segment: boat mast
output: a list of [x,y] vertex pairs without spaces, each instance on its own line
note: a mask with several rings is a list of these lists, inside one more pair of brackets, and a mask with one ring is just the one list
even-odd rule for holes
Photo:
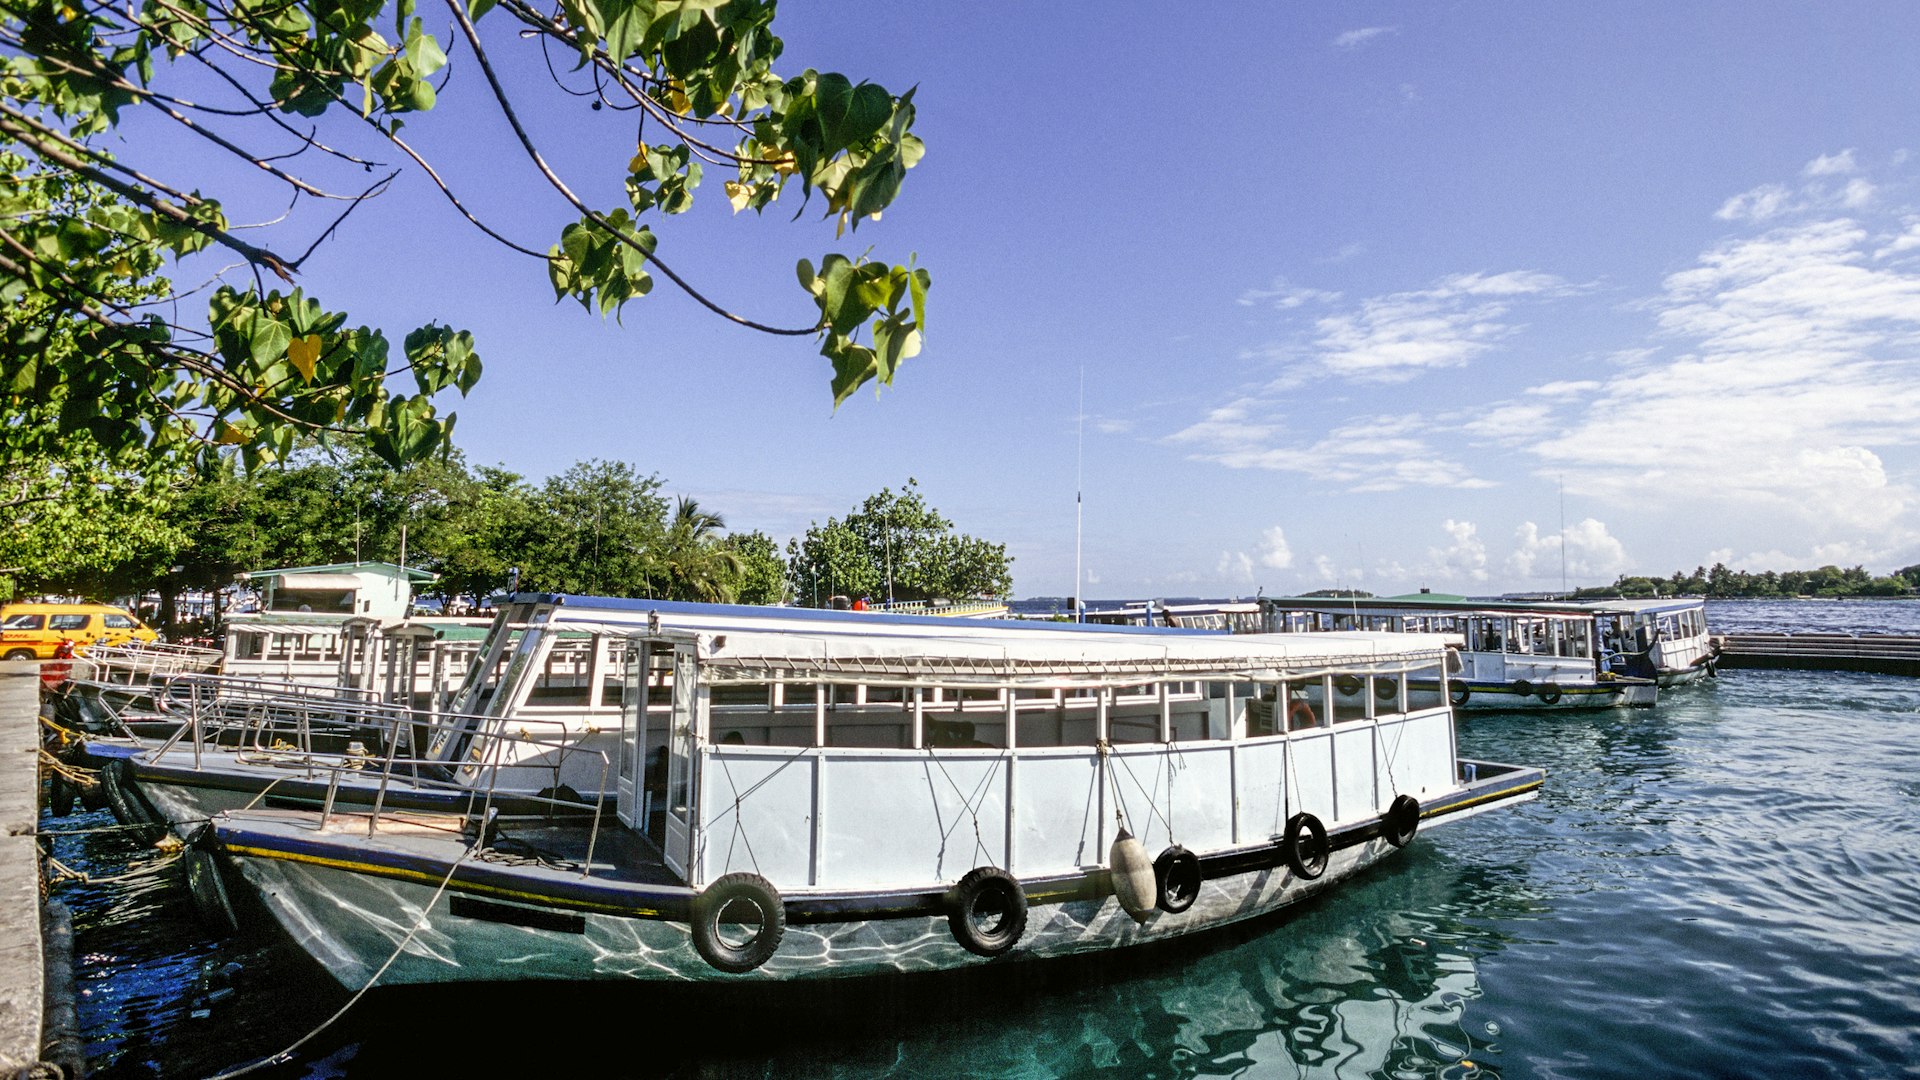
[[1559,499],[1562,576],[1562,598],[1564,599],[1569,595],[1567,567],[1567,545],[1568,539],[1566,523],[1564,496],[1564,476],[1557,477],[1557,488]]
[[1082,597],[1082,553],[1084,430],[1084,363],[1080,365],[1079,388],[1079,403],[1077,415],[1075,571],[1071,601],[1073,606],[1073,622],[1083,622],[1084,603]]

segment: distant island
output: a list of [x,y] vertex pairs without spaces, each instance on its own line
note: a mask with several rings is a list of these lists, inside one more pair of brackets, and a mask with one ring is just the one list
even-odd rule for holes
[[1698,596],[1710,598],[1786,598],[1803,597],[1840,598],[1902,597],[1920,595],[1920,564],[1909,566],[1883,577],[1874,576],[1860,566],[1844,569],[1830,564],[1814,570],[1754,573],[1732,570],[1717,562],[1712,568],[1698,567],[1690,574],[1679,571],[1667,578],[1622,575],[1611,586],[1577,589],[1571,594],[1575,598]]

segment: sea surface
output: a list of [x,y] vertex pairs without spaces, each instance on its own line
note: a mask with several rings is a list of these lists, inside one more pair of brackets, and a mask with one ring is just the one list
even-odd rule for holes
[[[198,925],[170,864],[111,830],[56,838],[55,855],[77,874],[52,890],[74,910],[81,1023],[95,1077],[207,1077],[257,1065],[252,1076],[1097,1077],[1920,1077],[1920,679],[1858,674],[1727,670],[1716,679],[1664,692],[1656,709],[1534,715],[1477,713],[1460,721],[1463,755],[1546,766],[1549,780],[1537,801],[1422,832],[1402,855],[1323,898],[1259,923],[1136,955],[1035,967],[1022,977],[934,978],[766,995],[537,986],[372,991],[356,1001],[271,932],[216,939]],[[1709,605],[1715,632],[1770,629],[1920,633],[1920,602],[1739,602]],[[42,820],[47,829],[107,829],[111,819],[97,814]]]

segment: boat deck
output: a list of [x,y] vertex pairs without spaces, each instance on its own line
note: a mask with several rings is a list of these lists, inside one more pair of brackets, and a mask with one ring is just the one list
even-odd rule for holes
[[320,844],[345,836],[368,837],[368,849],[380,849],[390,856],[431,865],[446,865],[469,848],[468,863],[547,871],[556,876],[590,879],[598,883],[666,887],[683,887],[683,879],[666,865],[658,847],[608,814],[597,831],[587,822],[520,820],[493,824],[485,846],[472,848],[479,830],[477,819],[458,814],[397,810],[383,811],[372,829],[370,814],[338,810],[325,818],[306,810],[252,809],[222,814],[227,825],[252,833],[277,835],[290,841],[308,839]]

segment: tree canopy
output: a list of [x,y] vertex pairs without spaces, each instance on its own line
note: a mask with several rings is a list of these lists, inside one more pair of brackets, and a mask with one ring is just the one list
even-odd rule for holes
[[900,600],[1007,596],[1012,590],[1010,561],[1004,546],[952,531],[954,524],[925,502],[915,480],[909,479],[899,495],[887,489],[869,497],[845,517],[810,526],[805,535],[788,543],[788,575],[797,603],[822,607],[834,595]]
[[[830,364],[835,405],[865,383],[887,384],[920,346],[929,276],[923,269],[830,252],[797,266],[807,316],[786,326],[737,314],[663,261],[660,222],[689,210],[706,168],[722,169],[730,208],[762,212],[797,181],[803,210],[816,197],[839,235],[881,215],[924,150],[912,127],[914,96],[812,69],[781,77],[772,0],[564,0],[549,12],[521,0],[446,0],[445,12],[423,12],[414,0],[149,0],[119,6],[63,0],[0,0],[0,413],[0,463],[57,456],[81,432],[111,468],[159,457],[285,461],[305,438],[357,440],[390,465],[445,449],[454,419],[435,404],[442,391],[468,392],[481,376],[480,347],[466,331],[430,322],[393,338],[327,306],[302,271],[317,248],[352,229],[352,210],[387,190],[407,165],[475,229],[541,265],[555,296],[610,315],[664,279],[724,319],[761,332],[813,338]],[[549,242],[514,236],[510,224],[483,220],[458,195],[464,179],[440,170],[402,133],[424,123],[458,63],[507,122],[528,174],[576,218]],[[625,205],[591,206],[545,156],[500,76],[508,62],[552,69],[559,91],[586,95],[618,129]],[[240,164],[170,176],[138,155],[167,139]],[[290,207],[277,221],[243,228],[224,207],[279,199]],[[213,274],[206,286],[179,290],[165,272],[197,255]],[[204,314],[188,314],[187,303],[204,288]],[[429,15],[450,27],[445,42],[428,28]]]
[[1645,597],[1686,595],[1725,598],[1902,596],[1920,590],[1920,565],[1906,567],[1887,577],[1875,576],[1860,566],[1843,569],[1833,565],[1802,571],[1752,573],[1733,570],[1718,562],[1712,568],[1698,567],[1690,574],[1679,570],[1667,578],[1623,575],[1610,587],[1577,590],[1576,597]]

